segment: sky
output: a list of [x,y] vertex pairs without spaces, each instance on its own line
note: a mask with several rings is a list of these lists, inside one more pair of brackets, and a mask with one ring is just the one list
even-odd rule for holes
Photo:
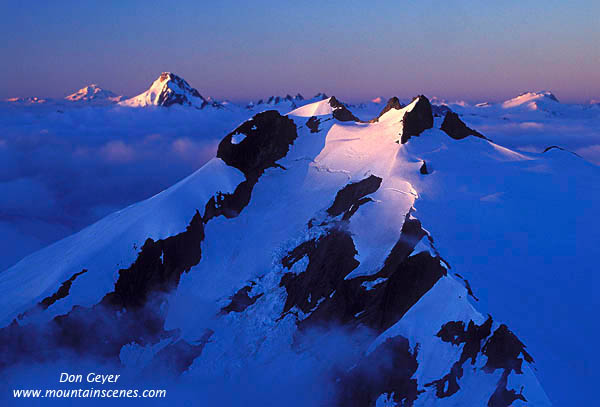
[[509,0],[501,2],[483,2],[475,0],[439,1],[337,1],[319,2],[256,0],[251,2],[182,0],[175,2],[147,0],[33,1],[3,2],[0,17],[0,47],[3,62],[0,66],[0,98],[36,96],[41,97],[62,97],[92,82],[115,92],[130,96],[143,92],[162,71],[172,71],[182,76],[204,95],[219,99],[246,100],[277,94],[300,92],[309,96],[322,90],[351,102],[381,95],[408,97],[420,93],[454,100],[491,101],[503,100],[527,90],[552,90],[562,102],[583,102],[600,97],[600,3],[596,0]]

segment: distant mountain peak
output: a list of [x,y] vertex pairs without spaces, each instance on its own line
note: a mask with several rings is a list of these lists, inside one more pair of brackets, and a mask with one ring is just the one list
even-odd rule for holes
[[73,102],[85,102],[116,103],[120,101],[123,97],[117,95],[111,91],[102,88],[96,84],[89,84],[75,92],[65,97],[66,100]]
[[249,109],[255,108],[253,107],[264,105],[275,106],[279,105],[283,103],[289,103],[289,108],[293,109],[297,108],[299,104],[305,100],[303,96],[299,92],[295,96],[291,96],[289,93],[284,96],[275,96],[273,95],[266,99],[260,99],[255,102],[250,102],[246,107]]
[[559,102],[559,101],[555,95],[550,91],[544,90],[540,91],[532,92],[530,91],[521,93],[518,97],[524,97],[522,96],[533,97],[541,97],[549,99],[554,101]]
[[556,96],[552,92],[548,91],[541,91],[533,92],[530,91],[521,93],[517,96],[502,103],[502,107],[507,108],[519,107],[520,106],[525,106],[532,110],[537,110],[539,106],[536,104],[539,102],[543,102],[560,103]]
[[209,98],[205,98],[183,78],[171,72],[163,72],[151,85],[149,89],[139,95],[120,103],[120,105],[134,107],[157,106],[168,107],[174,105],[179,105],[195,107],[200,109],[210,105],[217,107],[221,105]]
[[29,97],[16,97],[5,99],[5,101],[10,103],[27,104],[40,104],[45,103],[49,101],[49,99],[41,98],[33,96]]

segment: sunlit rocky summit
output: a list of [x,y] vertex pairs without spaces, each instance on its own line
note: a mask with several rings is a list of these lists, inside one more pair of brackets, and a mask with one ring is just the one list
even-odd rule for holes
[[123,101],[119,103],[121,106],[136,107],[158,106],[167,107],[174,105],[179,105],[193,107],[198,109],[202,109],[208,106],[216,107],[220,106],[206,97],[205,99],[196,89],[191,87],[185,80],[177,75],[170,72],[163,72],[151,85],[149,89],[142,93],[132,98]]

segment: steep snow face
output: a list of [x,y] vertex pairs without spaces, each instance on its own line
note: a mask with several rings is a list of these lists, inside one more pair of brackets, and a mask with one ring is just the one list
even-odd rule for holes
[[[31,299],[37,301],[51,294],[64,281],[85,268],[88,272],[75,280],[68,297],[49,309],[48,317],[68,312],[73,305],[92,305],[112,288],[119,268],[128,266],[137,258],[140,249],[148,238],[158,240],[183,231],[197,210],[202,211],[209,198],[219,191],[223,193],[232,192],[243,178],[238,170],[225,165],[221,160],[215,158],[193,174],[166,190],[144,201],[135,204],[112,214],[77,233],[27,257],[11,268],[0,274],[0,286],[19,294],[12,296],[1,296],[0,305],[4,310],[0,318],[4,325],[16,315],[31,306]],[[43,264],[46,272],[40,274],[36,272]],[[36,284],[29,283],[35,275]]]
[[339,101],[333,96],[332,97],[316,102],[311,103],[297,109],[296,109],[289,113],[290,115],[302,117],[314,117],[328,115],[333,115],[334,118],[340,121],[353,121],[357,122],[361,120],[353,115],[348,109],[347,105]]
[[81,102],[97,104],[110,104],[119,102],[123,97],[117,95],[111,91],[100,88],[97,84],[90,84],[80,89],[76,92],[65,97],[65,100],[72,102]]
[[158,79],[154,81],[148,90],[137,96],[118,103],[122,106],[134,107],[161,106],[167,107],[175,104],[195,107],[200,109],[208,105],[209,101],[200,95],[198,91],[190,86],[184,79],[170,72],[163,72]]
[[516,97],[508,100],[502,103],[502,107],[506,109],[514,108],[518,107],[522,107],[526,108],[530,110],[537,110],[546,106],[546,104],[554,105],[559,103],[558,99],[549,91],[541,91],[537,92],[527,92],[523,93]]
[[327,98],[322,100],[305,105],[294,110],[289,113],[289,115],[294,116],[305,117],[318,116],[329,115],[333,113],[333,108],[330,103],[331,98]]
[[[585,213],[587,228],[575,228],[580,246],[575,253],[581,265],[595,264],[598,228],[591,210],[599,204],[599,170],[576,157],[556,149],[544,154],[520,153],[470,134],[457,140],[440,130],[442,118],[435,118],[428,100],[421,96],[404,108],[392,108],[373,123],[345,121],[335,112],[346,111],[330,98],[304,106],[282,116],[272,111],[256,115],[220,141],[218,156],[187,179],[151,199],[117,212],[83,231],[21,261],[0,276],[0,310],[4,327],[16,318],[15,324],[0,330],[0,339],[11,344],[28,339],[29,358],[43,351],[44,335],[27,335],[28,329],[51,330],[58,349],[71,346],[72,327],[79,329],[82,320],[94,324],[83,334],[103,350],[102,357],[117,359],[129,367],[155,369],[161,360],[195,383],[219,383],[236,395],[242,378],[251,377],[253,389],[294,388],[300,383],[317,389],[303,405],[383,405],[426,406],[486,405],[493,407],[550,405],[533,369],[542,366],[538,372],[568,399],[571,388],[560,388],[565,371],[561,362],[577,361],[577,351],[594,361],[594,355],[581,344],[570,347],[585,321],[593,320],[595,295],[560,296],[563,335],[556,332],[556,291],[547,297],[544,286],[568,286],[578,293],[589,289],[564,268],[555,269],[552,260],[569,228],[544,228],[543,240],[553,251],[531,259],[524,250],[534,245],[519,234],[543,226],[545,215],[568,227],[561,219],[572,213]],[[581,373],[568,371],[575,377],[569,384],[585,381]],[[175,284],[165,276],[174,270],[180,273]],[[590,185],[586,199],[572,199],[583,195],[582,184]],[[491,257],[503,265],[499,269],[486,264]]]

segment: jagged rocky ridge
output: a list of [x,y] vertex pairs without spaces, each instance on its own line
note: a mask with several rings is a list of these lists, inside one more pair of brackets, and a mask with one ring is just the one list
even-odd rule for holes
[[[303,332],[340,326],[349,332],[368,331],[355,345],[356,359],[346,365],[331,367],[329,388],[334,396],[326,402],[331,405],[373,406],[385,402],[412,407],[422,399],[426,405],[454,403],[457,396],[477,406],[482,396],[489,407],[507,407],[517,401],[543,400],[537,393],[535,377],[524,366],[533,362],[522,343],[504,326],[484,318],[467,304],[468,289],[454,276],[413,209],[415,193],[404,183],[377,165],[387,157],[367,151],[363,155],[372,158],[366,175],[358,157],[342,172],[334,155],[343,149],[336,146],[335,131],[359,121],[342,103],[330,98],[331,114],[303,117],[267,111],[254,116],[225,137],[218,146],[217,158],[244,177],[230,192],[215,189],[209,199],[194,203],[195,210],[185,230],[159,239],[147,238],[133,262],[118,271],[114,287],[91,306],[75,305],[66,313],[31,322],[25,314],[0,331],[1,342],[20,352],[2,355],[1,367],[23,362],[23,353],[31,362],[58,359],[64,351],[120,362],[125,348],[155,346],[166,341],[144,368],[169,365],[176,373],[201,369],[207,358],[220,356],[211,344],[227,343],[224,337],[238,335],[238,318],[251,325],[255,319],[268,320],[275,331],[259,331],[266,336],[276,336],[284,326],[291,326],[292,348],[299,353],[303,348]],[[217,299],[220,308],[214,313],[230,330],[209,325],[197,327],[194,341],[165,326],[169,315],[164,310],[172,302],[174,293],[180,295],[203,286],[194,280],[216,284],[227,277],[236,283],[222,290],[226,295]],[[401,133],[401,144],[414,145],[432,134],[421,134],[435,125],[429,100],[421,95],[406,107],[395,104],[378,117],[405,110],[398,125],[390,126],[390,136],[379,136],[382,152],[400,148],[393,136]],[[234,235],[270,230],[260,249],[276,252],[271,270],[261,262],[258,272],[241,279],[230,276],[242,273],[233,255],[234,248],[227,247],[217,260],[212,251],[217,242],[231,237],[226,225],[230,224]],[[50,312],[95,271],[65,278],[49,297],[56,300],[36,313]],[[395,231],[380,244],[385,250],[377,262],[369,263],[367,240],[385,228]],[[428,301],[466,309],[462,316],[425,314],[416,307]],[[396,217],[371,225],[374,235],[355,229],[374,212],[382,217],[384,206],[393,206]],[[428,326],[436,318],[446,319],[432,328],[426,340],[409,332],[403,324]],[[283,244],[279,230],[291,230],[297,235],[279,253],[274,245]],[[436,369],[438,376],[427,373],[440,350],[447,356]],[[234,249],[247,252],[245,259],[262,256],[250,245]],[[309,186],[319,181],[328,185],[315,192],[303,184],[305,177]],[[368,125],[377,135],[385,124],[376,122]],[[404,193],[401,199],[386,195],[400,187]],[[274,185],[280,188],[278,195],[265,192]],[[527,389],[514,388],[522,377]],[[284,216],[285,211],[293,211],[293,220]],[[360,269],[367,264],[376,264],[372,270]],[[296,208],[295,199],[304,199]],[[420,160],[413,171],[419,173]]]

